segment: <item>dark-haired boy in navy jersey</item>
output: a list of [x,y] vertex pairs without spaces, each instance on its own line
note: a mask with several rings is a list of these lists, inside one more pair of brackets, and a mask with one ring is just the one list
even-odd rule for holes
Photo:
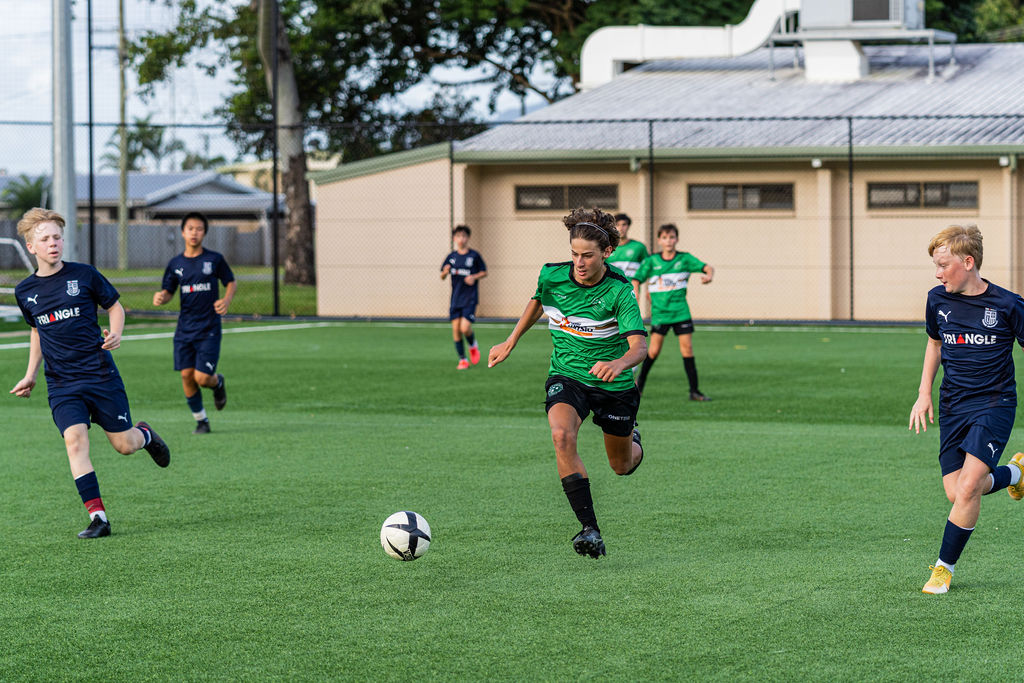
[[[479,347],[472,328],[478,303],[478,282],[487,276],[486,266],[482,257],[478,252],[468,247],[471,232],[469,226],[459,225],[452,232],[453,245],[456,249],[446,256],[441,268],[442,281],[450,274],[452,279],[452,287],[449,316],[452,325],[453,341],[459,359],[457,369],[461,370],[468,369],[471,363],[475,365],[480,361]],[[465,342],[469,342],[469,359],[466,358]]]
[[[116,451],[128,455],[144,447],[158,466],[167,468],[170,458],[169,448],[145,421],[132,424],[125,388],[110,352],[119,347],[125,322],[125,311],[113,286],[91,265],[62,261],[65,221],[59,213],[34,207],[18,222],[18,232],[25,240],[29,252],[37,257],[37,271],[15,286],[15,296],[24,318],[31,327],[29,362],[26,374],[9,393],[29,399],[40,367],[44,360],[49,402],[55,424],[64,438],[73,477],[82,500],[91,518],[88,528],[77,534],[81,538],[95,538],[110,535],[110,528],[89,454],[88,430],[91,423],[99,424]],[[100,331],[97,318],[97,304],[109,314],[109,330]]]
[[1006,488],[1012,499],[1024,499],[1024,453],[1015,454],[1008,465],[999,466],[1000,457],[1008,441],[1014,422],[1017,399],[1012,353],[1015,341],[1024,347],[1024,299],[982,278],[979,271],[983,260],[982,236],[976,225],[952,226],[935,235],[927,248],[935,266],[935,276],[942,283],[928,292],[926,310],[926,331],[928,336],[919,393],[910,415],[909,428],[919,431],[933,421],[932,387],[940,362],[944,369],[939,406],[940,446],[939,461],[944,489],[952,507],[946,522],[938,559],[922,592],[937,595],[948,592],[955,566],[979,518],[981,496]]
[[[173,292],[180,287],[180,312],[174,338],[174,369],[180,371],[185,397],[197,425],[193,434],[210,433],[210,424],[204,408],[200,387],[212,388],[216,410],[222,410],[227,402],[225,380],[223,375],[216,372],[221,347],[221,316],[226,314],[236,291],[236,282],[228,264],[220,253],[204,248],[202,244],[208,230],[208,220],[202,213],[192,212],[184,217],[181,225],[185,246],[183,253],[171,259],[165,270],[161,290],[154,294],[153,302],[157,307],[173,299]],[[224,297],[220,299],[218,281],[226,286]]]

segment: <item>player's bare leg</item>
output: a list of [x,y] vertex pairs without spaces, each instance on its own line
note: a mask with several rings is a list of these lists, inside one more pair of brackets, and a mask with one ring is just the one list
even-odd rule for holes
[[992,488],[989,466],[974,455],[967,453],[962,468],[943,477],[943,484],[947,496],[952,502],[952,508],[947,520],[938,560],[932,568],[932,575],[921,591],[925,593],[940,594],[948,591],[956,564],[978,520],[981,496]]
[[89,455],[90,446],[87,426],[83,424],[76,424],[67,428],[63,435],[68,455],[72,476],[76,479],[94,470]]
[[205,373],[198,370],[194,370],[193,376],[195,383],[199,386],[214,390],[213,391],[216,410],[222,410],[227,403],[225,379],[223,375],[219,373],[211,374]]
[[629,436],[617,436],[604,433],[604,441],[609,463],[615,473],[621,476],[631,474],[639,465],[643,457],[643,450],[638,435],[634,429],[634,434]]
[[578,432],[583,422],[576,411],[570,404],[560,403],[552,406],[547,413],[553,442],[555,448],[558,473],[560,478],[564,478],[572,474],[580,474],[583,478],[587,477],[587,471],[577,451]]

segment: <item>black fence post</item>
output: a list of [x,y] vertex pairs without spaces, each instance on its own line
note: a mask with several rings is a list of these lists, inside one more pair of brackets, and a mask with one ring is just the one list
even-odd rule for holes
[[648,182],[649,186],[648,199],[649,206],[648,215],[648,243],[653,251],[654,248],[655,233],[654,204],[655,198],[654,181],[655,183],[654,166],[654,120],[648,120]]
[[854,184],[853,175],[854,171],[853,152],[853,117],[848,115],[847,120],[848,146],[848,185],[849,225],[848,229],[849,235],[849,321],[855,320],[854,297],[854,285],[855,281],[854,274]]

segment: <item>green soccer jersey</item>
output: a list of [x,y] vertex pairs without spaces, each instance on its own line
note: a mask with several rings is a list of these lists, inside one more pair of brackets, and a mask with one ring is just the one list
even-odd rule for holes
[[684,252],[677,252],[673,259],[666,261],[660,253],[649,256],[632,277],[632,280],[647,281],[651,300],[651,309],[652,324],[656,326],[687,321],[691,319],[691,315],[686,298],[689,277],[691,273],[702,272],[706,264],[691,254]]
[[611,382],[605,382],[588,373],[597,361],[609,361],[622,357],[628,349],[627,337],[633,334],[646,334],[640,312],[629,280],[616,269],[609,268],[597,284],[590,286],[580,285],[572,278],[572,262],[546,264],[540,272],[537,289],[533,297],[541,303],[544,313],[548,318],[553,347],[548,375],[561,375],[591,386],[610,391],[627,390],[634,386],[632,373],[624,372]]
[[644,260],[649,256],[646,247],[642,242],[635,240],[631,240],[618,246],[607,260],[608,264],[618,268],[623,271],[627,278],[631,278]]

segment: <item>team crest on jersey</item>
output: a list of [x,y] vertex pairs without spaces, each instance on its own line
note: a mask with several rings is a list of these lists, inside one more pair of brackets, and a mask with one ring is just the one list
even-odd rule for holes
[[67,280],[67,287],[66,291],[69,296],[77,296],[80,292],[79,285],[77,280]]
[[204,275],[208,275],[212,274],[212,268],[213,264],[209,261],[203,261],[202,271]]
[[995,309],[990,308],[986,308],[982,320],[982,324],[985,326],[990,328],[996,326],[997,322],[997,313]]
[[470,268],[472,267],[473,263],[473,257],[469,255],[466,259],[466,266]]

